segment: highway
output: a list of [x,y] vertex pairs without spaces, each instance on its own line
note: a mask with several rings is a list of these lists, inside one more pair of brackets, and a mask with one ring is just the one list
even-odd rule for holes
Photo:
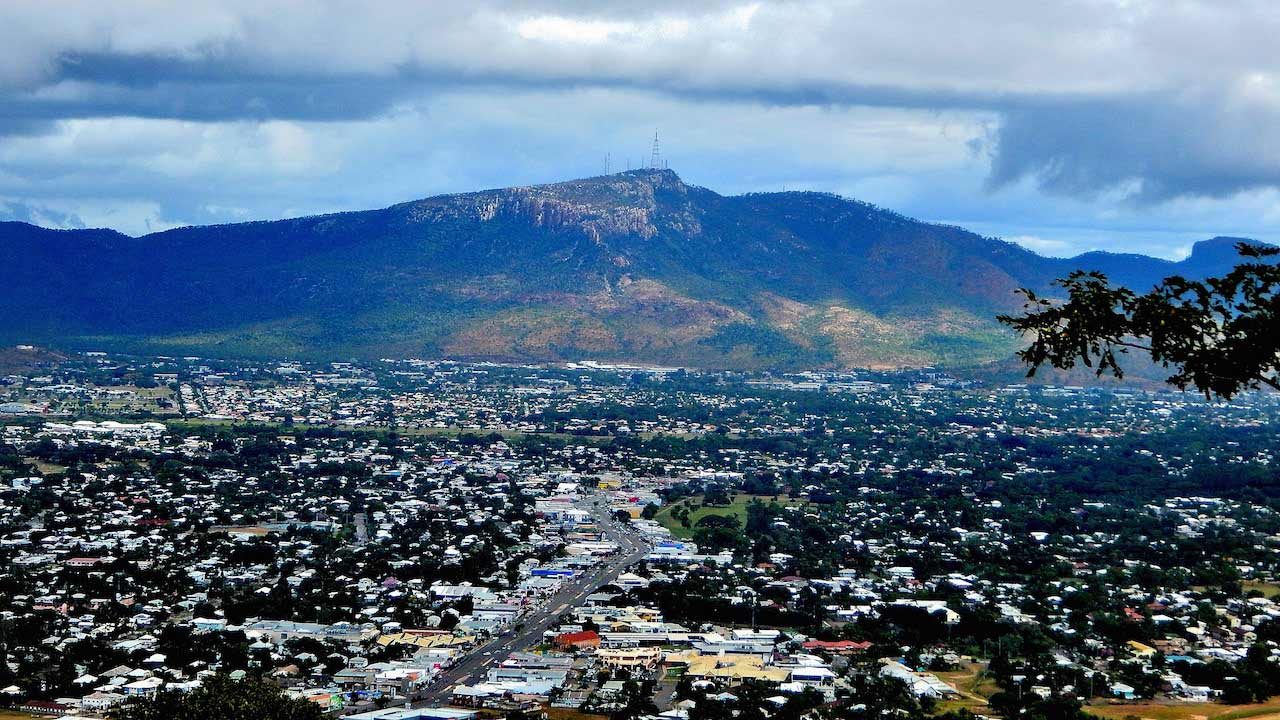
[[608,539],[618,544],[619,551],[605,559],[591,571],[567,580],[556,593],[545,600],[529,614],[507,628],[488,642],[479,646],[434,679],[428,690],[414,703],[413,708],[447,705],[456,684],[474,684],[484,679],[490,666],[505,659],[510,653],[527,649],[542,642],[544,632],[549,629],[560,615],[583,603],[587,595],[597,588],[611,581],[627,567],[641,560],[650,549],[635,533],[626,530],[610,517],[607,503],[594,496],[588,510]]

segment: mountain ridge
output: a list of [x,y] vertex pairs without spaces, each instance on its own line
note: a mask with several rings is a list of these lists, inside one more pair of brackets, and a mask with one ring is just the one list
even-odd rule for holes
[[894,366],[967,363],[1007,357],[1016,340],[994,322],[994,314],[1018,308],[1017,286],[1046,289],[1051,280],[1077,267],[1108,270],[1135,287],[1175,273],[1198,277],[1230,267],[1219,237],[1181,262],[1095,252],[1060,260],[953,226],[926,223],[859,201],[807,191],[726,196],[686,183],[669,170],[641,170],[562,182],[428,197],[379,209],[232,224],[182,227],[131,238],[111,230],[51,230],[21,223],[0,223],[0,256],[19,272],[0,292],[0,339],[136,350],[251,356],[355,357],[420,356],[515,360],[623,360],[725,368]]

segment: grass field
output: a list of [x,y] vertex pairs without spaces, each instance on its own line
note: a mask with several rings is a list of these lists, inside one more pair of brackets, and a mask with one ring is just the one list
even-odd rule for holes
[[953,671],[934,673],[941,679],[957,688],[961,692],[962,698],[939,703],[937,709],[939,713],[956,710],[965,709],[976,714],[990,714],[986,700],[1000,689],[997,685],[985,672],[986,666],[982,663],[969,663],[960,669]]
[[1085,710],[1089,713],[1106,720],[1122,720],[1127,717],[1136,717],[1145,720],[1280,720],[1280,698],[1266,703],[1234,706],[1212,703],[1175,703],[1163,704],[1149,703],[1099,704],[1087,706]]
[[[1136,718],[1143,720],[1280,720],[1280,697],[1266,703],[1234,706],[1214,703],[1116,703],[1096,702],[1084,708],[1086,712],[1104,720],[1122,720]],[[938,703],[937,713],[963,709],[978,714],[991,714],[986,700],[1000,689],[985,672],[983,664],[973,663],[959,670],[935,673],[939,678],[955,686],[962,694],[962,698]]]
[[604,716],[591,714],[570,708],[558,708],[547,706],[544,709],[547,716],[547,720],[600,720]]
[[[692,536],[694,527],[701,518],[711,515],[736,517],[740,523],[745,524],[747,506],[756,498],[765,503],[775,501],[781,504],[795,503],[784,495],[775,496],[738,494],[733,496],[730,504],[726,506],[701,506],[702,496],[696,496],[665,506],[659,510],[654,519],[672,532],[673,536],[684,539]],[[685,527],[671,514],[676,508],[690,506],[691,502],[700,506],[696,509],[691,511],[689,517],[689,527]]]
[[125,385],[114,389],[130,391],[140,397],[149,399],[162,398],[168,399],[176,401],[173,390],[165,385],[157,385],[156,387],[146,388],[133,385]]
[[1280,583],[1274,582],[1266,582],[1254,580],[1245,580],[1240,583],[1245,593],[1255,590],[1261,591],[1263,595],[1269,598],[1274,598],[1280,595]]
[[50,475],[59,473],[65,470],[65,466],[55,464],[46,462],[33,457],[27,457],[22,460],[33,465],[44,475]]

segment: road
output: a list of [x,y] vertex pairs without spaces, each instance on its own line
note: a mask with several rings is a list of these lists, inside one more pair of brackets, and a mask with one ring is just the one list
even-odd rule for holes
[[619,550],[589,572],[566,581],[556,593],[543,602],[528,615],[468,654],[456,664],[438,676],[421,699],[413,703],[414,708],[447,705],[456,684],[472,684],[483,681],[491,664],[500,662],[513,652],[524,650],[542,642],[544,632],[550,629],[560,615],[583,603],[587,595],[600,586],[610,582],[627,567],[641,560],[650,549],[635,533],[624,529],[609,515],[608,504],[602,499],[594,497],[589,506],[593,518],[609,539],[619,545]]

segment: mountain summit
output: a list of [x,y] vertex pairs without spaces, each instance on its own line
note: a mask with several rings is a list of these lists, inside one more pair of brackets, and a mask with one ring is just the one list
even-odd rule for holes
[[823,193],[791,192],[725,196],[685,183],[670,170],[639,170],[560,183],[433,197],[381,209],[267,222],[181,228],[134,238],[106,230],[53,231],[17,222],[0,223],[0,253],[10,271],[0,290],[0,338],[156,352],[331,358],[405,356],[516,360],[602,359],[731,368],[792,367],[876,367],[975,362],[1006,356],[1016,341],[994,322],[994,314],[1018,308],[1017,286],[1041,287],[1078,266],[1108,270],[1137,288],[1174,272],[1197,277],[1223,271],[1235,261],[1219,238],[1202,245],[1182,264],[1140,256],[1091,253],[1072,260],[1045,258],[1015,245],[953,227],[924,223],[863,203]]

